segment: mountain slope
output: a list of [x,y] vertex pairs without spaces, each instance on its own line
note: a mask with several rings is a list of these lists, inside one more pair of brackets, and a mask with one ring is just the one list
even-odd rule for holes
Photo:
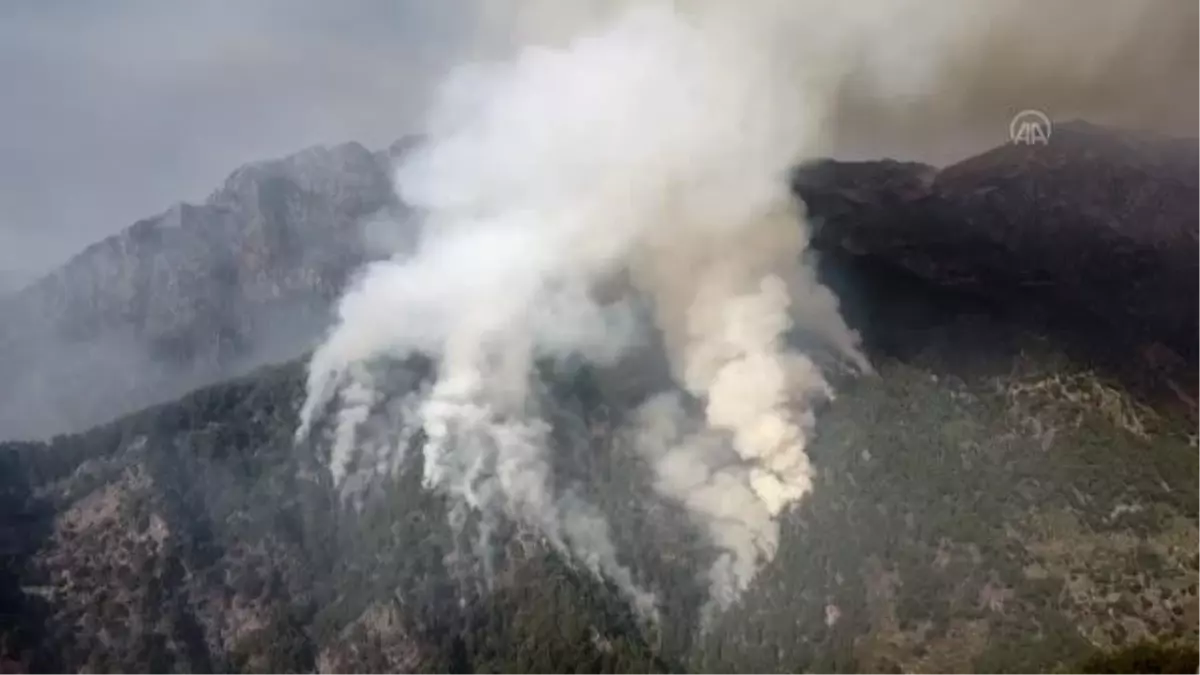
[[201,205],[181,204],[88,248],[55,272],[0,302],[0,376],[11,385],[0,392],[0,437],[30,437],[83,428],[217,380],[265,361],[295,357],[326,324],[328,307],[365,254],[359,228],[365,216],[399,210],[391,186],[389,157],[351,143],[331,148],[313,148],[284,159],[257,163],[238,169]]
[[[942,171],[903,163],[822,164],[797,173],[797,189],[820,224],[814,238],[825,280],[839,290],[848,319],[863,333],[877,376],[838,381],[838,397],[822,413],[810,452],[821,477],[812,493],[785,518],[781,550],[744,598],[703,636],[694,631],[702,594],[694,575],[711,553],[677,510],[657,499],[618,432],[640,395],[626,364],[609,371],[546,366],[562,478],[586,472],[623,555],[660,594],[663,620],[657,627],[639,624],[616,593],[550,552],[530,533],[510,532],[490,590],[456,552],[441,502],[420,488],[420,454],[413,452],[395,484],[370,496],[360,511],[330,488],[325,442],[293,443],[304,372],[301,362],[272,367],[51,443],[2,443],[0,656],[10,667],[277,671],[534,670],[1003,670],[1075,667],[1091,655],[1148,640],[1195,649],[1197,618],[1197,456],[1194,413],[1196,357],[1169,327],[1195,325],[1195,143],[1190,165],[1169,165],[1082,142],[1035,150],[1004,148]],[[1096,167],[1112,174],[1117,193],[1143,195],[1128,212],[1099,206],[1115,188],[1094,192]],[[1113,239],[1101,226],[1135,227],[1151,218],[1155,227]],[[416,359],[400,366],[415,387],[430,366]],[[1089,275],[1114,288],[1107,303],[1096,303]],[[1096,250],[1096,262],[1051,264],[1081,250]],[[1156,159],[1181,146],[1135,146]],[[1040,192],[1041,211],[1028,206],[1030,183]],[[1147,352],[1165,366],[1146,370]]]
[[819,163],[796,173],[795,188],[819,223],[813,247],[830,255],[854,259],[873,269],[893,269],[978,300],[1021,324],[1055,333],[1088,359],[1101,362],[1141,389],[1178,400],[1190,409],[1195,407],[1197,347],[1197,287],[1198,163],[1196,140],[1139,136],[1076,122],[1056,126],[1053,143],[1043,146],[1006,145],[941,170],[917,164],[895,162]]

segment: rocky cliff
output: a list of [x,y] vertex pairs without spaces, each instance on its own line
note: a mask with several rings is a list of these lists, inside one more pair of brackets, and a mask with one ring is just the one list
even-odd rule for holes
[[366,253],[360,230],[366,217],[402,217],[391,186],[389,153],[374,154],[354,142],[331,148],[313,148],[281,160],[260,162],[237,169],[202,205],[180,204],[89,247],[58,270],[0,302],[0,378],[8,384],[0,393],[0,437],[28,437],[78,430],[268,361],[295,357],[325,325],[330,304]]

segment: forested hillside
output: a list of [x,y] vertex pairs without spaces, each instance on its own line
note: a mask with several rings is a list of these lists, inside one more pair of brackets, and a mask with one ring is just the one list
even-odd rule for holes
[[[1198,572],[1196,392],[1195,313],[1195,144],[1189,169],[1163,161],[1161,151],[1126,141],[1076,161],[1072,145],[993,156],[953,171],[897,163],[825,164],[797,175],[797,188],[816,220],[823,279],[837,291],[848,319],[862,334],[875,374],[835,377],[836,398],[821,410],[810,453],[819,478],[812,492],[784,517],[781,550],[736,605],[699,630],[705,592],[696,575],[713,553],[684,513],[652,491],[624,430],[636,404],[651,392],[634,377],[636,362],[604,368],[545,363],[541,395],[554,425],[557,482],[588,475],[587,496],[607,514],[621,556],[660,600],[658,620],[636,616],[615,590],[565,559],[532,534],[506,524],[488,576],[446,524],[445,503],[421,487],[421,454],[412,452],[392,483],[372,487],[361,502],[343,500],[327,473],[327,437],[295,442],[305,372],[301,360],[261,370],[79,434],[0,445],[0,608],[0,658],[5,669],[291,672],[408,671],[996,671],[1196,669]],[[1090,205],[1114,197],[1071,172],[1101,171],[1130,200],[1129,211]],[[1054,266],[1066,250],[1097,250],[1069,273]],[[1035,228],[1027,221],[1029,181],[1042,194]],[[429,374],[429,362],[404,362],[414,388]],[[1086,282],[1106,273],[1125,275],[1110,293]],[[1163,219],[1140,229],[1151,211]]]

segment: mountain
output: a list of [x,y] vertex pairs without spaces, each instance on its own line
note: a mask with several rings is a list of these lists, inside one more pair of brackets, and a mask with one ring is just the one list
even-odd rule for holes
[[202,205],[180,204],[88,248],[56,271],[0,301],[0,376],[8,385],[0,393],[0,437],[35,437],[82,429],[270,361],[296,357],[326,325],[328,309],[349,275],[367,256],[360,227],[367,217],[403,217],[391,186],[389,150],[375,155],[355,142],[329,148],[312,148],[284,159],[255,163],[236,170]]
[[[1194,140],[1148,138],[1075,124],[1059,125],[1049,146],[1000,148],[943,169],[902,162],[820,162],[797,169],[793,185],[809,211],[822,279],[837,290],[848,321],[861,332],[877,375],[836,381],[838,396],[821,413],[810,455],[820,475],[812,493],[784,517],[781,549],[742,600],[701,634],[694,629],[702,597],[694,567],[710,553],[683,516],[655,494],[616,434],[632,408],[628,364],[606,369],[546,364],[544,380],[564,472],[586,472],[622,553],[660,594],[663,619],[657,626],[639,622],[614,591],[556,555],[529,532],[509,531],[491,588],[462,572],[442,501],[421,488],[420,453],[412,453],[394,483],[357,506],[342,502],[330,485],[324,442],[293,442],[304,379],[302,360],[269,367],[51,442],[0,443],[0,665],[9,670],[466,671],[970,671],[1197,667],[1198,509],[1196,411],[1197,145]],[[415,386],[429,375],[430,363],[417,359],[395,366]]]
[[[818,223],[813,248],[873,270],[892,270],[980,300],[1010,319],[1066,340],[1083,357],[1099,362],[1145,392],[1153,392],[1194,408],[1197,382],[1197,278],[1198,168],[1196,139],[1171,139],[1110,130],[1079,122],[1058,125],[1050,145],[1006,145],[941,170],[919,164],[895,162],[817,163],[798,172],[793,183]],[[880,317],[878,324],[888,326],[890,317]]]

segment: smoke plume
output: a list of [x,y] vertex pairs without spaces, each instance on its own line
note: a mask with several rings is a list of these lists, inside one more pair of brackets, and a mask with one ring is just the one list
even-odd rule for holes
[[[363,463],[357,431],[381,396],[373,366],[420,353],[436,361],[436,380],[418,393],[411,417],[424,431],[424,484],[450,498],[454,527],[477,517],[480,551],[501,517],[539,531],[550,544],[616,584],[644,611],[652,614],[654,598],[620,560],[600,509],[554,486],[551,444],[535,362],[572,356],[604,365],[641,346],[650,329],[664,346],[676,387],[641,407],[636,444],[653,470],[653,482],[660,494],[684,506],[720,552],[707,574],[715,610],[738,598],[779,545],[779,516],[812,488],[813,474],[804,448],[815,427],[814,407],[833,393],[813,359],[790,346],[789,335],[798,327],[861,371],[870,370],[831,293],[819,284],[808,258],[803,214],[787,189],[786,174],[797,162],[824,155],[871,130],[968,129],[981,117],[997,117],[997,134],[1004,135],[1015,91],[1045,95],[1019,105],[1065,110],[1097,93],[1097,68],[1124,54],[1130,38],[1146,25],[1149,5],[1135,0],[1085,12],[1094,32],[1083,55],[1056,42],[1075,28],[1023,21],[1036,6],[1019,0],[988,5],[941,2],[653,2],[580,3],[535,27],[536,37],[511,60],[460,67],[443,85],[427,119],[426,141],[396,168],[397,191],[425,220],[415,253],[371,266],[340,303],[340,323],[313,357],[300,436],[336,401],[339,407],[331,471],[343,483],[351,466],[396,467],[375,445]],[[1027,27],[1033,57],[1016,60],[1008,39]],[[1004,93],[980,116],[980,89]]]
[[[999,0],[983,3],[963,3],[952,0],[869,0],[839,3],[834,0],[750,0],[725,9],[759,32],[758,40],[781,40],[786,44],[775,52],[777,65],[790,81],[818,79],[831,84],[831,118],[822,130],[823,141],[836,156],[894,157],[935,162],[953,161],[1008,141],[1008,123],[1016,112],[1036,108],[1056,120],[1079,119],[1176,135],[1195,136],[1200,125],[1200,4],[1170,0]],[[602,20],[640,3],[636,0],[478,0],[482,43],[501,41],[564,44]],[[692,12],[719,11],[720,0],[691,0],[675,4]]]

